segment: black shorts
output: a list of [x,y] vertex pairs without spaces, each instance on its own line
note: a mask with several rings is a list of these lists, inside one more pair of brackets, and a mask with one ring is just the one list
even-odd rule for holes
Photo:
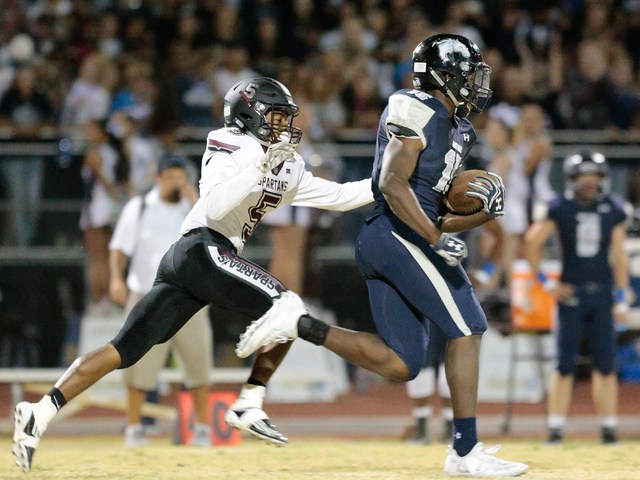
[[153,288],[135,305],[117,336],[110,343],[119,351],[122,361],[120,368],[125,368],[137,362],[153,345],[166,342],[199,310],[209,303],[224,310],[232,310],[254,319],[261,317],[272,305],[272,300],[286,289],[281,282],[259,266],[238,256],[231,242],[221,234],[206,228],[199,228],[191,231],[182,237],[170,248],[161,261]]

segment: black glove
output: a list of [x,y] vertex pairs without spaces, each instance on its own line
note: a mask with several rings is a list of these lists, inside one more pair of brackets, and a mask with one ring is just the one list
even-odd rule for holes
[[504,184],[500,176],[491,172],[486,172],[486,175],[479,175],[474,182],[468,182],[467,185],[473,190],[466,193],[468,196],[478,198],[483,202],[485,215],[491,218],[495,218],[504,215],[504,201],[505,189]]
[[466,243],[462,240],[443,232],[437,244],[431,246],[436,253],[442,257],[443,257],[446,263],[451,266],[456,266],[460,264],[464,258],[468,256],[468,251]]

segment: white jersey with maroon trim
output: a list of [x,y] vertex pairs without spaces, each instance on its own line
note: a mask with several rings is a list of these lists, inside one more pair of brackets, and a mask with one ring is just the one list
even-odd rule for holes
[[292,161],[288,161],[264,175],[258,167],[258,162],[265,154],[262,146],[257,140],[235,128],[222,128],[209,133],[206,150],[203,156],[200,184],[200,198],[186,218],[181,230],[182,235],[198,227],[207,227],[227,237],[240,252],[245,242],[265,214],[281,205],[288,204],[343,211],[357,208],[373,201],[370,179],[340,184],[315,177],[305,169],[304,159],[296,153]]

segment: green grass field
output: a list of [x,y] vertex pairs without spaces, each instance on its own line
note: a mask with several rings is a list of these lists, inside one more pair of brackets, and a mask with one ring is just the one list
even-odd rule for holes
[[[396,440],[295,439],[285,448],[272,447],[251,439],[244,439],[241,446],[204,449],[170,445],[168,438],[157,438],[147,447],[129,450],[123,446],[121,437],[108,436],[82,437],[53,437],[44,438],[36,455],[33,471],[26,476],[14,465],[10,440],[5,438],[0,443],[0,479],[102,479],[106,480],[137,479],[165,480],[190,479],[224,480],[229,479],[264,480],[285,480],[382,479],[397,480],[446,478],[442,470],[446,447],[439,444],[424,446],[405,445]],[[625,442],[617,446],[602,447],[594,439],[569,442],[562,446],[548,446],[541,443],[517,440],[507,442],[499,452],[500,456],[529,463],[530,471],[521,478],[527,479],[614,480],[635,480],[640,478],[640,442]]]

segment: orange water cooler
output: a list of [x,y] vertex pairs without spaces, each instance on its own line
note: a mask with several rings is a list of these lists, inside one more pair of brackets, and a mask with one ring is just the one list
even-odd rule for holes
[[[535,276],[526,260],[516,260],[512,268],[510,293],[511,299],[511,306],[512,328],[517,331],[550,331],[553,327],[556,314],[556,301],[543,287]],[[542,261],[541,270],[548,278],[558,280],[560,276],[560,263],[556,261]]]

